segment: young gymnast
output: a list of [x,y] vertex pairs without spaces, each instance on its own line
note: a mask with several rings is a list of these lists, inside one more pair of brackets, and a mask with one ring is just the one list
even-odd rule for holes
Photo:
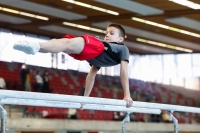
[[22,51],[28,54],[35,54],[38,52],[47,52],[56,53],[63,52],[69,55],[78,60],[85,60],[92,66],[86,78],[85,89],[84,96],[89,96],[93,87],[96,75],[98,71],[101,67],[107,67],[116,65],[120,63],[120,74],[121,82],[124,92],[124,98],[122,99],[126,101],[126,107],[131,107],[133,102],[132,97],[131,99],[129,88],[128,69],[129,55],[129,51],[127,47],[122,43],[125,38],[125,31],[120,25],[116,24],[109,24],[106,30],[106,34],[104,40],[100,40],[90,35],[86,34],[80,37],[76,37],[72,35],[68,34],[63,37],[64,38],[58,39],[53,39],[49,41],[42,43],[30,41],[20,41],[15,43],[13,47],[14,49]]

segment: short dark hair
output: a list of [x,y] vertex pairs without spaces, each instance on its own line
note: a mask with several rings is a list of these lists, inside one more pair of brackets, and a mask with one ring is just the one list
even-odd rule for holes
[[110,24],[106,27],[114,27],[118,29],[119,29],[120,33],[120,36],[124,38],[125,38],[125,30],[124,29],[121,25],[113,23],[111,24]]

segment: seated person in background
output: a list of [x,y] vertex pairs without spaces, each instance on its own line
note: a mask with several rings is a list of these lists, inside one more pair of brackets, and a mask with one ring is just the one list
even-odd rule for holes
[[77,119],[77,110],[75,109],[69,108],[68,111],[68,119]]
[[4,78],[0,77],[0,89],[6,89],[6,84]]
[[84,96],[85,88],[84,86],[83,86],[80,91],[80,96]]
[[43,80],[41,75],[42,75],[40,71],[37,71],[37,73],[35,77],[36,78],[37,86],[37,91],[40,92],[41,92],[43,83]]
[[170,117],[168,112],[164,110],[163,110],[161,114],[162,118],[162,121],[167,123],[171,122],[169,120]]

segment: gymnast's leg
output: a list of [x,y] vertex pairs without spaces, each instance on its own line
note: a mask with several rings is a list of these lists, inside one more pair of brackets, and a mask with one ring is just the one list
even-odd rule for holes
[[41,43],[32,41],[20,41],[15,43],[13,47],[15,49],[23,52],[27,54],[33,54],[33,55],[37,53],[37,52],[41,52],[46,53],[46,52],[55,53],[64,52],[68,54],[78,54],[82,52],[85,44],[84,38],[80,37],[75,37],[77,38],[70,38],[72,39],[65,38],[57,39],[53,39],[49,41]]

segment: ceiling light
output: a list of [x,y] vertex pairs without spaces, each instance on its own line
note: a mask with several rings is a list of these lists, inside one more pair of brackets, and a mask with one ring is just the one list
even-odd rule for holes
[[166,45],[165,47],[167,48],[174,49],[177,47],[170,45]]
[[147,41],[147,40],[139,38],[135,39],[140,42],[142,42],[146,43]]
[[81,6],[88,7],[86,8],[91,8],[91,5],[84,3],[76,1],[75,4]]
[[158,42],[144,39],[140,38],[135,39],[139,42],[147,43],[150,44],[163,47],[176,50],[187,52],[191,53],[192,51],[193,53],[193,50],[179,47],[171,45]]
[[22,15],[30,17],[35,17],[35,15],[33,14],[28,13],[24,12],[19,12],[20,15]]
[[184,30],[180,30],[180,34],[181,33],[185,34],[190,35],[190,32]]
[[37,15],[36,14],[35,18],[43,20],[48,20],[48,18],[46,17],[41,16]]
[[143,19],[138,18],[134,17],[132,17],[132,21],[133,20],[140,22],[145,23],[145,20]]
[[90,30],[90,27],[81,25],[77,25],[77,27],[83,29]]
[[155,45],[157,45],[157,42],[151,41],[147,41],[147,43]]
[[89,8],[103,12],[104,12],[114,15],[119,15],[119,13],[114,11],[109,10],[99,7],[88,4],[81,2],[80,2],[73,0],[61,0],[67,2],[81,6],[88,8]]
[[172,27],[169,27],[168,29],[173,31],[180,32],[180,29]]
[[132,17],[132,20],[139,22],[140,22],[151,25],[166,29],[181,33],[186,34],[191,36],[200,38],[200,34],[195,33],[187,31],[173,27],[172,27],[165,25],[150,21],[138,18],[134,17]]
[[105,31],[100,29],[95,28],[82,25],[71,23],[67,22],[63,22],[63,24],[69,26],[83,29],[97,32],[101,33],[105,33]]
[[49,18],[47,17],[37,15],[29,13],[23,12],[16,10],[15,10],[8,8],[0,7],[0,10],[7,12],[8,12],[21,15],[25,16],[39,19],[44,20],[49,20]]
[[73,26],[71,27],[76,27],[78,25],[76,24],[67,22],[63,22],[64,25]]
[[157,46],[166,47],[166,44],[157,42],[156,43]]
[[116,12],[110,10],[106,10],[107,13],[115,15],[120,15],[118,14],[120,13]]
[[195,33],[190,33],[191,35],[196,37],[200,38],[200,35]]
[[180,47],[179,47],[174,48],[177,50],[182,50],[180,51],[184,50],[184,49]]
[[169,26],[168,26],[161,24],[156,25],[161,28],[169,29]]
[[149,21],[145,21],[145,23],[150,25],[157,26],[158,24],[154,22]]
[[106,9],[94,6],[90,7],[95,10],[102,11],[102,12],[106,12]]
[[189,8],[196,9],[200,9],[200,4],[195,3],[188,0],[168,0],[178,4],[189,7]]
[[75,3],[75,1],[73,0],[63,0],[63,1],[71,3]]
[[12,13],[18,14],[19,12],[19,11],[7,8],[2,8],[1,10]]

